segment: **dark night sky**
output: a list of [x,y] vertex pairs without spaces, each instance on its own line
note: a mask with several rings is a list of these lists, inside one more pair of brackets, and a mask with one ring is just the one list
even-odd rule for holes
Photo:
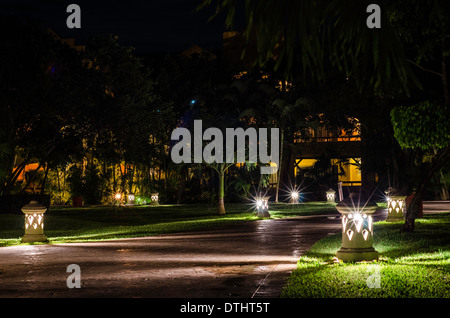
[[[149,0],[145,1],[131,0],[124,1],[86,0],[0,0],[0,13],[41,20],[43,26],[50,27],[64,37],[76,38],[78,44],[83,44],[90,35],[99,34],[111,34],[118,35],[120,44],[135,47],[137,52],[155,52],[180,51],[194,44],[207,48],[220,48],[222,43],[222,33],[225,29],[223,23],[224,19],[218,19],[211,22],[207,21],[212,12],[211,8],[198,13],[194,10],[201,0]],[[66,7],[72,3],[78,4],[81,8],[81,29],[69,29],[66,25],[66,20],[70,13],[66,13]]]

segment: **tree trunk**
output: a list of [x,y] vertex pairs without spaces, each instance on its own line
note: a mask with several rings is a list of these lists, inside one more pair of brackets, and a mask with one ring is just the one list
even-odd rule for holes
[[277,174],[276,191],[275,202],[279,202],[278,198],[279,196],[279,189],[281,174],[283,158],[283,150],[284,144],[283,146],[284,140],[284,134],[283,129],[280,129],[280,152]]
[[447,200],[449,199],[449,195],[448,188],[446,183],[445,178],[443,174],[442,169],[440,169],[440,178],[437,179],[442,179],[441,195],[441,199],[443,200]]
[[8,195],[13,187],[17,179],[24,170],[26,166],[29,162],[30,161],[29,159],[25,159],[18,165],[9,178],[6,183],[2,191],[4,195]]
[[225,174],[223,169],[220,169],[218,170],[219,174],[219,182],[218,201],[218,212],[221,216],[222,215],[226,214],[224,202],[224,176]]
[[407,210],[405,218],[405,222],[402,226],[401,231],[404,232],[414,232],[414,223],[415,219],[419,216],[420,207],[425,191],[427,185],[436,172],[447,162],[450,152],[450,147],[446,147],[448,148],[443,149],[437,154],[435,159],[418,186],[416,193],[412,201]]
[[[446,62],[446,58],[444,54],[442,56],[442,65],[441,63],[442,71],[441,76],[443,85],[443,89],[445,106],[450,106],[450,97],[447,78]],[[445,50],[445,47],[442,49]]]
[[415,227],[415,219],[418,218],[420,212],[420,208],[423,197],[423,193],[426,188],[426,184],[422,183],[419,187],[419,188],[416,192],[412,201],[407,210],[405,221],[401,228],[402,233],[403,232],[413,232]]
[[61,187],[60,177],[60,173],[58,167],[58,166],[55,167],[57,182],[58,196],[59,196],[58,200],[58,204],[61,204],[62,200]]
[[185,184],[186,186],[188,167],[185,165],[183,165],[180,170],[179,177],[178,187],[177,200],[177,204],[180,204],[182,201],[182,196],[185,190]]
[[41,186],[41,189],[40,196],[43,197],[45,188],[47,181],[48,174],[49,170],[49,165],[47,162],[46,166],[45,173]]
[[[64,198],[64,195],[66,191],[66,173],[67,167],[68,166],[64,165],[63,176],[63,189],[62,198]],[[65,204],[65,203],[66,202],[62,203]]]
[[113,174],[113,191],[115,195],[116,192],[116,166],[114,162],[113,164],[112,172]]

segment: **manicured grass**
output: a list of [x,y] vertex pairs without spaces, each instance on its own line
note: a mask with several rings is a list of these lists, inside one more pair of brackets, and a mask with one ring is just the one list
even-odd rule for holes
[[[91,241],[147,236],[178,232],[200,230],[242,222],[257,220],[252,204],[226,204],[227,215],[217,215],[217,206],[203,204],[189,205],[136,206],[106,206],[74,208],[70,207],[51,207],[45,214],[45,234],[48,239],[48,243],[59,243]],[[275,218],[328,213],[337,213],[333,205],[320,202],[314,202],[305,204],[298,204],[270,203],[271,218]],[[4,246],[21,244],[20,239],[24,232],[23,215],[16,215],[0,214],[0,246]]]
[[281,297],[310,298],[320,297],[343,298],[364,297],[383,298],[387,297],[398,298],[402,297],[409,298],[450,298],[450,213],[426,215],[425,218],[416,220],[416,228],[414,233],[399,233],[400,223],[393,223],[379,222],[374,225],[374,247],[380,254],[379,262],[363,263],[353,263],[347,264],[334,262],[333,258],[341,245],[341,233],[327,237],[319,241],[299,260],[297,269],[290,275]]

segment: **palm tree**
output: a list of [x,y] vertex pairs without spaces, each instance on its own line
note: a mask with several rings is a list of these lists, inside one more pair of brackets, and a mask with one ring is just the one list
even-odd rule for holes
[[[243,12],[245,19],[244,34],[248,42],[255,40],[257,53],[253,60],[256,65],[262,66],[274,61],[274,69],[281,72],[287,81],[300,74],[306,79],[323,79],[326,72],[325,66],[331,64],[343,71],[347,77],[354,77],[361,88],[368,84],[375,89],[389,88],[396,83],[400,83],[402,89],[408,90],[409,80],[419,85],[409,66],[400,42],[392,27],[388,16],[396,6],[388,1],[379,1],[381,8],[381,28],[373,29],[367,27],[367,8],[371,2],[366,0],[320,0],[316,1],[300,0],[288,0],[284,1],[272,0],[239,2],[235,0],[218,0],[216,7],[216,15],[225,12],[226,17],[225,22],[229,30],[233,28],[237,16]],[[204,0],[198,10],[212,5],[212,0]],[[250,54],[246,47],[243,54]]]

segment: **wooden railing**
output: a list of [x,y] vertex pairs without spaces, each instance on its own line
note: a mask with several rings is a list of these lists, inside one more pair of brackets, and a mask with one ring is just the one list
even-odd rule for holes
[[344,142],[357,141],[361,141],[361,136],[359,135],[351,135],[353,136],[349,136],[329,137],[312,137],[307,139],[297,138],[294,139],[294,143],[299,143],[320,142]]

